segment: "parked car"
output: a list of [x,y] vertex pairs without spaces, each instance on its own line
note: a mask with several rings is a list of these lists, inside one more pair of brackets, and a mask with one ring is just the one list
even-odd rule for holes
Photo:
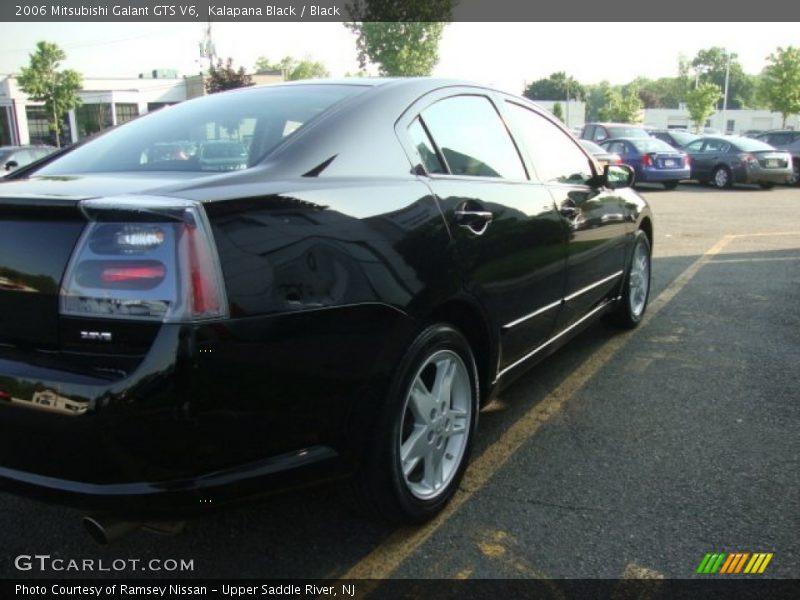
[[596,143],[586,140],[579,140],[581,144],[595,159],[601,167],[603,167],[608,164],[622,164],[622,158],[617,154],[609,152]]
[[660,183],[668,190],[675,189],[681,180],[690,179],[690,170],[689,161],[686,153],[675,149],[667,143],[655,138],[635,138],[633,139],[614,139],[603,142],[601,145],[606,151],[618,154],[621,158],[623,163],[631,166],[635,170],[636,182],[649,183]]
[[764,142],[751,138],[740,136],[727,136],[725,137],[703,137],[688,144],[684,149],[689,154],[691,161],[691,178],[703,183],[710,182],[718,188],[728,188],[735,184],[757,184],[764,189],[771,189],[777,183],[786,183],[792,176],[793,172],[791,155],[786,152],[777,150]]
[[659,139],[665,142],[675,149],[680,149],[687,144],[699,138],[700,136],[685,130],[675,129],[654,129],[649,132],[652,137]]
[[[0,268],[12,285],[0,297],[0,344],[0,487],[101,512],[86,522],[101,541],[113,535],[104,523],[173,518],[299,485],[342,478],[373,512],[393,521],[420,522],[435,515],[455,492],[468,461],[480,406],[520,374],[605,314],[624,327],[636,327],[648,302],[653,224],[648,204],[630,188],[632,169],[610,164],[602,171],[562,124],[524,98],[452,80],[410,79],[296,83],[247,88],[199,98],[135,119],[34,169],[21,169],[0,186]],[[221,134],[246,128],[253,133],[244,169],[224,172],[160,168],[142,160],[143,152],[169,140],[192,140],[200,148]]]
[[41,145],[24,145],[22,146],[0,146],[0,162],[3,166],[3,170],[4,174],[31,163],[44,157],[56,150],[54,147]]
[[772,146],[777,149],[786,151],[790,153],[792,157],[793,172],[787,183],[791,185],[800,185],[800,131],[792,130],[773,130],[753,136],[757,139]]
[[587,123],[584,127],[580,137],[598,143],[611,138],[646,138],[650,137],[648,131],[643,127],[636,125],[621,123]]

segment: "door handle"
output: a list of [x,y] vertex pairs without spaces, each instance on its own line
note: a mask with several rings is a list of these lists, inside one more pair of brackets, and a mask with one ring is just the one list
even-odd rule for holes
[[616,222],[624,222],[624,215],[621,213],[611,213],[609,214],[605,214],[601,216],[601,223]]
[[473,233],[477,235],[482,235],[486,230],[493,219],[493,213],[489,211],[474,210],[467,210],[461,209],[455,211],[455,219],[457,224],[461,227],[469,229]]

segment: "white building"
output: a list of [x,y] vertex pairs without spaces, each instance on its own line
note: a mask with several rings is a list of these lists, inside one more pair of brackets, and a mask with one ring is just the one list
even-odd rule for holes
[[[83,78],[83,88],[79,93],[82,103],[79,107],[65,115],[61,136],[61,145],[74,142],[106,128],[126,122],[142,114],[205,94],[202,75],[181,78],[159,76],[163,72],[153,71],[155,77],[125,78]],[[19,87],[15,75],[9,75],[0,79],[0,145],[55,144],[55,138],[48,126],[48,121],[41,103],[31,101]],[[253,75],[254,82],[258,84],[276,83],[282,81],[281,74]]]
[[[733,110],[729,109],[725,111],[718,111],[708,119],[705,126],[716,129],[722,132],[739,134],[754,130],[760,131],[783,128],[782,114],[763,110]],[[693,124],[686,109],[682,107],[677,109],[644,109],[644,124],[658,128],[684,128],[693,129]],[[800,117],[793,115],[788,118],[786,124],[787,128],[800,129]]]
[[558,103],[561,107],[563,121],[566,126],[572,128],[577,127],[581,127],[585,124],[586,108],[585,102],[576,100],[543,100],[533,100],[534,103],[552,113],[554,105]]

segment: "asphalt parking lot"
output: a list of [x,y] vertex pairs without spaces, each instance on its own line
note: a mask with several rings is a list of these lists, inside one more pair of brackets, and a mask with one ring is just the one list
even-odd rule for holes
[[[348,511],[329,487],[280,496],[255,506],[214,514],[193,523],[177,538],[137,532],[108,547],[98,547],[84,532],[77,512],[0,494],[1,577],[80,576],[87,573],[18,572],[13,563],[18,554],[44,554],[64,558],[193,559],[195,569],[181,577],[335,578],[342,577],[389,578],[555,578],[692,577],[707,552],[773,552],[765,577],[800,578],[800,375],[800,188],[742,188],[721,192],[695,185],[683,185],[673,192],[642,188],[655,213],[655,236],[651,303],[645,324],[631,333],[621,333],[602,323],[590,329],[514,384],[482,412],[473,462],[455,499],[441,516],[425,527],[394,529],[361,519]],[[121,572],[117,576],[162,576],[168,573]]]

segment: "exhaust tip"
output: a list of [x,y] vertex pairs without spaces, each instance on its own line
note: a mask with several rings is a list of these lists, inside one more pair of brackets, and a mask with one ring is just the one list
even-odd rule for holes
[[104,517],[93,515],[86,515],[81,519],[84,527],[91,538],[100,545],[107,545],[120,538],[140,528],[141,524],[137,522],[126,521],[117,519],[110,517]]

